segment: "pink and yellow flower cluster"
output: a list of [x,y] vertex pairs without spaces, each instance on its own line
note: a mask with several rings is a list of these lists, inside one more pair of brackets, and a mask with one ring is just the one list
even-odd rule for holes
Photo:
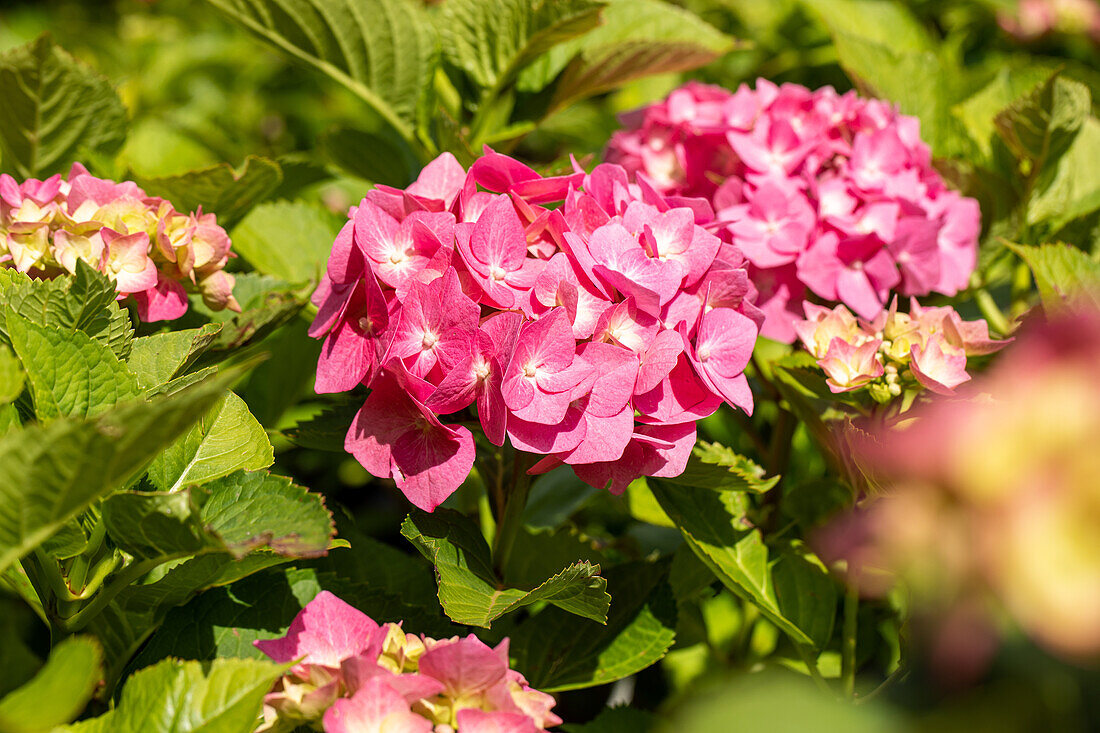
[[234,277],[223,269],[230,256],[230,239],[213,214],[177,212],[167,200],[149,196],[133,182],[118,183],[93,176],[82,166],[75,163],[67,177],[56,175],[44,180],[29,179],[19,183],[9,175],[0,175],[0,262],[36,277],[50,278],[66,273],[75,274],[78,260],[105,274],[114,283],[120,300],[131,295],[142,321],[170,320],[181,317],[188,309],[187,289],[197,290],[210,308],[240,310],[233,296]]
[[682,473],[696,436],[695,421],[714,412],[723,401],[750,412],[753,399],[743,372],[754,346],[762,316],[750,303],[751,290],[741,250],[706,230],[715,220],[707,201],[666,198],[613,163],[546,178],[513,159],[489,150],[466,171],[449,153],[437,158],[406,191],[379,186],[352,210],[332,249],[326,274],[313,298],[319,310],[310,334],[325,338],[315,386],[320,393],[344,392],[362,384],[373,388],[346,435],[345,447],[375,476],[393,479],[413,504],[430,511],[447,498],[471,472],[475,450],[471,430],[460,424],[444,424],[439,417],[472,408],[488,441],[545,457],[530,470],[535,473],[568,463],[586,483],[620,492],[639,475],[672,476]]
[[902,394],[903,389],[919,386],[940,394],[953,395],[955,388],[971,379],[966,371],[967,357],[992,353],[1005,345],[1007,341],[990,340],[985,320],[965,321],[951,307],[921,307],[914,298],[909,314],[898,313],[896,298],[889,308],[869,321],[860,320],[841,304],[829,309],[809,303],[804,304],[806,319],[794,323],[794,330],[804,346],[828,375],[827,384],[832,392],[839,393],[866,387],[875,399],[886,402]]
[[492,649],[473,635],[439,640],[407,633],[397,623],[380,624],[325,590],[303,608],[282,638],[254,642],[255,646],[276,662],[294,665],[265,698],[263,731],[287,731],[300,725],[323,726],[324,733],[361,733],[368,730],[401,733],[533,733],[562,723],[551,711],[555,698],[531,688],[521,674],[509,668],[507,638]]
[[977,202],[949,190],[932,166],[929,147],[921,141],[918,119],[900,114],[884,101],[862,99],[852,92],[839,95],[830,86],[812,91],[796,84],[775,85],[761,78],[753,89],[743,84],[736,92],[692,82],[672,92],[666,100],[624,116],[627,128],[612,135],[605,157],[625,167],[636,179],[669,196],[705,197],[718,213],[712,229],[745,252],[752,280],[761,293],[755,303],[767,314],[763,335],[789,343],[796,337],[792,328],[808,290],[824,301],[843,303],[862,317],[871,319],[887,304],[891,290],[911,297],[936,292],[952,296],[965,287],[975,266],[980,213]]

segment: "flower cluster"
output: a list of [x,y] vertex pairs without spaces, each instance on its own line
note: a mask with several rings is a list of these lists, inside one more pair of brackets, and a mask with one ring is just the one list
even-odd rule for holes
[[[967,606],[988,609],[990,598],[997,599],[1013,619],[1045,645],[1061,653],[1076,656],[1100,653],[1100,453],[1094,448],[1100,431],[1100,388],[1094,369],[1100,357],[1100,314],[1080,313],[1047,324],[1031,323],[1010,349],[973,385],[974,399],[933,402],[912,412],[906,426],[861,444],[861,459],[873,468],[883,492],[864,511],[836,524],[824,539],[835,555],[847,556],[864,592],[882,592],[883,571],[903,577],[916,602],[950,620],[954,609]],[[1000,626],[1006,615],[995,612],[985,625]]]
[[167,200],[149,196],[133,182],[117,183],[92,176],[83,166],[75,163],[66,179],[59,174],[44,180],[29,179],[20,184],[7,174],[0,175],[0,262],[37,277],[51,278],[64,273],[75,273],[78,260],[105,274],[115,284],[119,299],[132,296],[142,321],[172,320],[185,314],[188,306],[185,285],[197,290],[211,309],[240,309],[232,293],[235,278],[223,270],[230,256],[230,239],[213,214],[177,212]]
[[956,387],[971,379],[966,370],[968,356],[991,354],[1009,342],[989,339],[988,326],[984,320],[964,321],[954,309],[949,307],[922,307],[913,299],[909,314],[898,313],[896,297],[889,309],[880,313],[871,321],[860,320],[841,304],[829,309],[809,303],[804,304],[806,319],[794,323],[794,330],[804,346],[828,375],[827,384],[834,394],[866,386],[874,398],[885,403],[900,395],[905,388],[918,385],[940,394],[953,394]]
[[265,698],[263,731],[284,731],[321,722],[326,733],[359,733],[363,731],[385,731],[394,733],[495,732],[532,733],[562,723],[552,712],[554,697],[530,688],[522,675],[509,668],[507,638],[492,649],[473,635],[439,640],[406,633],[398,623],[381,624],[324,590],[295,617],[285,637],[254,642],[255,646],[277,663],[295,663]]
[[449,153],[438,157],[406,191],[379,186],[354,208],[334,244],[325,275],[313,298],[318,310],[310,335],[326,337],[317,371],[318,393],[343,392],[362,384],[373,388],[347,434],[345,446],[375,477],[392,478],[414,504],[430,512],[466,478],[474,461],[474,439],[466,426],[442,424],[439,417],[473,407],[487,440],[546,457],[531,469],[532,474],[568,463],[583,481],[620,492],[639,475],[674,476],[682,472],[695,439],[695,421],[714,412],[723,401],[751,412],[753,399],[743,372],[752,352],[762,316],[749,302],[750,286],[740,251],[704,229],[714,216],[706,202],[669,200],[644,184],[630,183],[625,169],[611,164],[546,178],[513,159],[489,150],[466,171]]
[[621,164],[637,179],[670,196],[706,197],[717,211],[716,232],[741,249],[751,265],[750,276],[760,292],[756,303],[767,315],[762,334],[789,343],[796,337],[791,327],[808,290],[825,301],[844,303],[865,319],[882,310],[892,289],[910,297],[935,292],[951,295],[965,287],[975,266],[980,214],[977,202],[949,190],[931,165],[930,149],[920,140],[919,121],[878,100],[862,99],[852,92],[839,95],[830,86],[814,91],[795,84],[776,85],[761,79],[753,90],[743,84],[736,92],[692,82],[672,92],[666,100],[625,116],[627,128],[614,134],[606,152],[607,160]]

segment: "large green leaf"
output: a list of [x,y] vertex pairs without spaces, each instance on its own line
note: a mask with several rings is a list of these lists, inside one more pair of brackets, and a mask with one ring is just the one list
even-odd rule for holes
[[340,126],[334,127],[322,135],[318,142],[321,152],[327,159],[347,172],[371,182],[404,188],[415,180],[422,167],[420,160],[407,142],[387,125],[368,119],[357,123],[355,128]]
[[412,0],[206,0],[212,5],[280,50],[312,66],[346,87],[369,105],[407,140],[413,140],[413,126],[437,65],[437,42],[433,28],[421,4]]
[[218,659],[207,665],[168,658],[152,667],[137,672],[128,679],[116,708],[103,715],[65,729],[82,733],[251,733],[257,725],[264,696],[285,670],[284,666],[258,660]]
[[1032,271],[1044,309],[1051,314],[1063,313],[1067,311],[1100,309],[1100,263],[1078,248],[1065,244],[1049,244],[1041,246],[1010,245],[1011,249],[1023,259]]
[[502,87],[524,66],[559,43],[583,34],[598,25],[600,11],[604,3],[597,0],[449,0],[439,12],[438,23],[444,57],[454,66],[464,70],[476,84],[485,88]]
[[212,345],[222,328],[221,324],[207,324],[199,328],[180,331],[169,331],[135,339],[127,365],[143,388],[152,388],[162,385],[181,375]]
[[36,413],[41,420],[60,416],[87,417],[100,413],[119,401],[135,397],[140,393],[137,381],[107,345],[94,340],[81,331],[67,331],[51,326],[41,326],[24,319],[8,306],[5,313],[9,338],[26,371]]
[[188,432],[159,455],[149,468],[148,477],[153,486],[162,491],[172,491],[187,485],[200,485],[238,470],[256,470],[270,466],[274,459],[273,448],[263,428],[249,411],[243,400],[232,392],[227,392]]
[[170,200],[176,208],[187,212],[196,210],[200,207],[207,213],[215,213],[223,226],[231,225],[252,208],[264,200],[279,186],[283,178],[281,168],[274,160],[249,155],[239,171],[225,163],[172,176],[154,177],[133,176],[135,180],[150,194]]
[[583,617],[605,623],[610,599],[606,591],[606,581],[599,575],[600,567],[583,561],[573,563],[532,589],[503,588],[495,577],[491,563],[489,549],[478,529],[469,519],[453,511],[439,510],[430,514],[419,511],[407,517],[402,526],[402,533],[436,568],[439,599],[447,615],[457,623],[486,627],[499,617],[521,607],[544,601]]
[[[127,359],[131,350],[133,332],[127,311],[118,307],[114,285],[101,273],[78,261],[76,276],[46,281],[35,280],[13,269],[0,269],[0,304],[10,306],[22,317],[35,324],[55,327],[67,331],[81,331],[97,341],[108,346],[119,360]],[[6,334],[6,328],[0,319],[0,334]]]
[[546,608],[524,621],[512,636],[511,651],[516,660],[516,669],[523,673],[535,688],[552,691],[574,689],[609,683],[638,672],[661,659],[675,641],[676,605],[667,582],[667,566],[640,562],[613,567],[607,572],[608,586],[614,598],[604,626],[574,616],[556,608]]
[[1037,170],[1056,160],[1067,151],[1088,117],[1091,109],[1091,95],[1087,86],[1055,74],[1034,87],[1027,95],[1015,100],[996,115],[994,123],[1002,138],[1017,157],[1030,160]]
[[193,500],[190,491],[174,493],[125,491],[116,493],[106,498],[101,505],[102,517],[107,533],[113,544],[138,560],[157,558],[167,559],[195,554],[206,549],[216,549],[217,538],[208,533],[201,520],[200,511]]
[[746,491],[754,493],[763,493],[773,488],[778,481],[779,477],[766,478],[764,469],[751,460],[718,443],[708,443],[704,441],[699,443],[694,449],[685,469],[678,477],[665,479],[667,483],[706,488],[719,491],[727,490]]
[[[651,478],[648,483],[665,512],[680,529],[689,545],[731,591],[757,606],[765,616],[799,644],[819,649],[827,643],[836,604],[836,586],[820,568],[800,557],[775,556],[764,543],[759,530],[749,524],[746,515],[749,501],[743,492],[733,491],[718,492],[702,487],[678,485]],[[821,582],[810,576],[821,575]]]
[[1041,172],[1033,194],[1028,203],[1027,219],[1030,224],[1047,223],[1053,231],[1057,231],[1074,220],[1088,215],[1100,208],[1100,168],[1095,164],[1100,158],[1100,121],[1095,117],[1088,117],[1064,154],[1060,156],[1054,164],[1046,166]]
[[126,135],[126,110],[109,82],[73,58],[44,35],[28,45],[13,49],[0,56],[0,148],[2,168],[23,178],[44,176],[62,171],[84,151],[111,154],[120,147]]
[[1050,71],[1045,66],[1030,65],[1006,66],[1000,70],[986,86],[952,108],[952,113],[962,121],[981,154],[986,165],[993,163],[994,147],[998,134],[995,118],[1008,107],[1022,98],[1050,77]]
[[281,201],[261,205],[252,210],[232,231],[233,250],[241,255],[259,272],[277,277],[288,282],[317,281],[324,270],[338,227],[328,212],[303,202],[289,202]]
[[102,653],[98,644],[88,637],[70,637],[56,645],[51,651],[48,661],[32,680],[0,699],[0,733],[44,733],[71,721],[81,712],[91,696],[100,678]]
[[132,481],[155,455],[175,439],[218,400],[226,385],[238,376],[235,371],[219,376],[167,397],[119,405],[90,420],[60,418],[44,426],[31,425],[0,437],[0,571],[27,553],[99,497]]
[[554,91],[552,108],[560,108],[574,100],[612,89],[632,80],[655,74],[689,70],[713,61],[735,47],[733,40],[688,11],[660,0],[611,0],[603,12],[601,25],[579,38],[556,46],[522,71],[517,85],[523,91],[540,91],[561,74]]
[[0,405],[12,402],[22,393],[25,382],[25,374],[19,360],[15,357],[7,346],[0,344]]

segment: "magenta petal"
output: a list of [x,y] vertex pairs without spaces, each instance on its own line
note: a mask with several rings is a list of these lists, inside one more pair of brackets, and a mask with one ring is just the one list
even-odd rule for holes
[[419,661],[419,672],[442,683],[446,695],[453,698],[473,697],[486,691],[503,680],[508,670],[507,657],[502,658],[496,651],[482,642],[473,633],[454,641],[438,643],[424,652]]
[[683,349],[683,340],[677,332],[670,330],[663,330],[658,333],[642,357],[633,391],[640,394],[654,389],[671,371],[675,366]]
[[303,608],[292,622],[285,637],[275,639],[255,641],[253,645],[277,663],[287,663],[303,657],[303,663],[339,668],[342,661],[359,654],[370,647],[373,635],[380,628],[370,617],[346,603],[328,591],[322,591]]
[[429,720],[411,712],[408,701],[381,678],[377,677],[370,680],[351,697],[337,700],[324,714],[323,722],[326,733],[360,733],[376,731],[390,733],[431,733],[433,727]]
[[491,712],[470,708],[459,710],[456,716],[456,722],[461,733],[540,733],[540,729],[535,724],[526,714],[496,711]]
[[156,285],[152,288],[132,294],[137,307],[139,318],[145,322],[150,322],[166,320],[174,320],[183,316],[188,308],[188,301],[184,290],[181,284],[158,273]]
[[541,455],[552,453],[560,453],[574,449],[584,438],[586,431],[586,424],[582,411],[575,408],[567,409],[564,417],[556,424],[544,424],[525,421],[517,418],[513,415],[508,418],[507,431],[512,444],[518,450]]

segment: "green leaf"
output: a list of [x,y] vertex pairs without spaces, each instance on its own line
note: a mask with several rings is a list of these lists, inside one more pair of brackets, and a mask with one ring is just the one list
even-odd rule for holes
[[[234,293],[243,311],[235,314],[227,310],[205,313],[211,320],[222,324],[222,328],[206,356],[210,358],[215,358],[260,340],[296,316],[305,305],[308,294],[296,292],[292,285],[273,277],[252,273],[237,274]],[[192,309],[203,313],[200,297],[191,300]]]
[[321,136],[318,142],[321,151],[325,158],[349,173],[374,183],[404,188],[415,180],[422,167],[416,154],[405,140],[387,125],[376,123],[370,128],[365,126],[373,120],[359,121],[357,128],[338,126],[329,130]]
[[201,518],[204,525],[217,536],[226,550],[238,558],[264,546],[277,554],[295,557],[314,557],[325,554],[335,533],[332,520],[320,494],[312,493],[287,478],[262,471],[239,472],[206,484],[203,489],[209,493],[202,506]]
[[961,120],[981,152],[985,163],[991,164],[994,152],[994,146],[999,134],[996,123],[997,116],[1050,78],[1050,70],[1043,66],[1029,64],[1020,66],[1006,66],[1000,69],[990,82],[980,90],[954,106],[952,113]]
[[1094,117],[1088,117],[1064,154],[1052,165],[1047,165],[1041,172],[1033,194],[1028,203],[1027,220],[1030,224],[1047,223],[1052,231],[1057,231],[1074,220],[1088,215],[1100,208],[1100,170],[1095,163],[1100,157],[1100,120]]
[[108,347],[79,331],[67,332],[51,326],[40,326],[22,318],[9,306],[6,310],[6,325],[14,350],[24,364],[36,412],[40,419],[68,416],[88,417],[99,413],[122,400],[136,397],[140,392],[136,379]]
[[102,653],[98,644],[89,637],[71,637],[62,641],[53,648],[45,665],[31,681],[0,699],[0,730],[4,733],[43,733],[71,721],[84,709],[100,678]]
[[222,328],[221,324],[206,324],[200,328],[160,333],[135,339],[127,365],[143,388],[151,388],[162,385],[181,375],[212,345]]
[[162,448],[173,441],[216,401],[225,387],[238,374],[230,372],[167,397],[120,405],[90,420],[60,418],[45,426],[29,425],[0,437],[0,571],[27,553],[99,497],[133,480]]
[[1051,314],[1100,309],[1100,263],[1081,250],[1068,244],[1048,244],[1039,247],[1010,244],[1010,248],[1027,263],[1033,274],[1044,309]]
[[818,619],[806,616],[804,600],[791,592],[790,588],[809,587],[821,594],[820,611],[829,617],[829,630],[832,625],[828,593],[832,593],[831,606],[835,612],[835,585],[825,576],[827,584],[813,585],[806,576],[804,566],[784,557],[777,567],[782,567],[782,591],[778,590],[773,568],[776,559],[764,543],[760,531],[749,524],[746,515],[749,501],[743,492],[729,490],[717,492],[706,488],[673,484],[661,479],[649,478],[648,483],[663,509],[679,528],[690,546],[732,592],[757,606],[764,615],[799,644],[820,650],[828,640]]
[[822,17],[830,32],[836,34],[842,33],[859,37],[868,41],[889,46],[899,52],[921,52],[934,50],[935,45],[927,30],[905,5],[894,0],[799,0],[801,4]]
[[606,591],[606,581],[599,575],[600,567],[586,562],[575,562],[531,590],[500,587],[492,568],[489,549],[478,529],[469,519],[454,511],[438,510],[433,513],[416,512],[408,516],[402,526],[402,534],[436,567],[439,599],[448,617],[458,623],[488,628],[494,620],[521,607],[544,601],[583,617],[605,622],[610,599]]
[[439,10],[438,25],[445,59],[458,68],[464,70],[475,83],[484,88],[494,87],[501,88],[512,79],[519,70],[538,56],[560,43],[585,33],[598,25],[603,3],[596,0],[450,0]]
[[200,485],[238,470],[256,470],[270,466],[274,459],[273,448],[263,428],[249,411],[245,403],[233,391],[227,393],[182,437],[160,454],[149,468],[148,477],[153,486],[162,491],[172,491],[187,485]]
[[0,148],[4,170],[21,178],[40,177],[62,171],[84,151],[111,154],[119,149],[126,135],[126,110],[110,83],[54,44],[48,36],[44,35],[33,42],[0,55],[0,97],[4,102],[0,107]]
[[994,124],[1007,145],[1020,159],[1029,159],[1038,170],[1061,157],[1068,149],[1089,116],[1091,108],[1091,96],[1087,86],[1055,74],[1033,88],[1030,93],[1008,105],[995,116]]
[[611,0],[603,12],[601,25],[583,36],[555,47],[521,72],[517,87],[523,91],[540,91],[561,74],[553,93],[552,109],[561,108],[575,100],[610,90],[633,80],[656,74],[690,70],[711,62],[734,48],[734,41],[690,12],[660,0]]
[[280,201],[261,205],[252,210],[232,231],[233,250],[244,258],[259,272],[277,277],[288,282],[317,282],[325,267],[338,227],[329,213],[315,206],[301,202]]
[[0,404],[11,403],[22,393],[25,381],[25,374],[20,362],[12,353],[8,347],[0,343]]
[[437,65],[437,42],[432,26],[422,6],[413,0],[206,0],[213,6],[278,49],[313,67],[348,88],[398,131],[405,140],[413,140],[412,127]]
[[117,706],[104,715],[67,728],[82,733],[180,733],[201,731],[205,733],[251,733],[257,726],[264,696],[285,670],[285,666],[257,660],[218,659],[206,665],[169,658],[152,667],[137,672],[128,679]]
[[523,516],[524,524],[533,529],[556,529],[564,524],[569,517],[595,496],[600,495],[601,491],[592,487],[580,480],[569,466],[561,466],[536,478],[533,483]]
[[512,636],[511,651],[516,660],[515,668],[526,676],[532,686],[545,691],[576,689],[609,683],[638,672],[663,658],[674,641],[677,611],[666,579],[668,567],[641,562],[612,567],[607,573],[608,587],[614,598],[605,626],[577,618],[557,608],[547,607],[522,623]]
[[706,488],[719,491],[731,490],[763,493],[773,488],[779,480],[778,476],[765,479],[765,470],[749,459],[717,443],[700,442],[694,449],[684,472],[677,477],[663,480],[673,484]]
[[363,404],[350,399],[344,399],[327,405],[317,414],[303,421],[296,423],[294,427],[284,432],[285,437],[298,446],[312,450],[345,454],[344,443],[346,435],[355,415]]
[[189,212],[202,208],[205,213],[215,213],[221,226],[229,226],[255,206],[266,199],[281,183],[283,176],[280,166],[274,160],[248,155],[239,171],[225,163],[171,176],[155,177],[145,177],[135,174],[133,179],[151,195],[168,199],[179,210]]
[[210,536],[203,525],[198,508],[188,491],[169,494],[164,493],[131,491],[112,494],[101,505],[102,517],[112,542],[122,550],[139,559],[162,558],[193,555],[207,548],[216,548],[216,538]]
[[[125,360],[130,354],[133,333],[128,313],[117,305],[114,285],[101,273],[78,261],[76,276],[67,276],[48,281],[35,280],[12,269],[0,269],[0,304],[11,306],[22,318],[41,326],[52,326],[68,332],[80,331],[97,341],[108,346],[119,360]],[[0,319],[0,333],[6,334],[6,328]]]

